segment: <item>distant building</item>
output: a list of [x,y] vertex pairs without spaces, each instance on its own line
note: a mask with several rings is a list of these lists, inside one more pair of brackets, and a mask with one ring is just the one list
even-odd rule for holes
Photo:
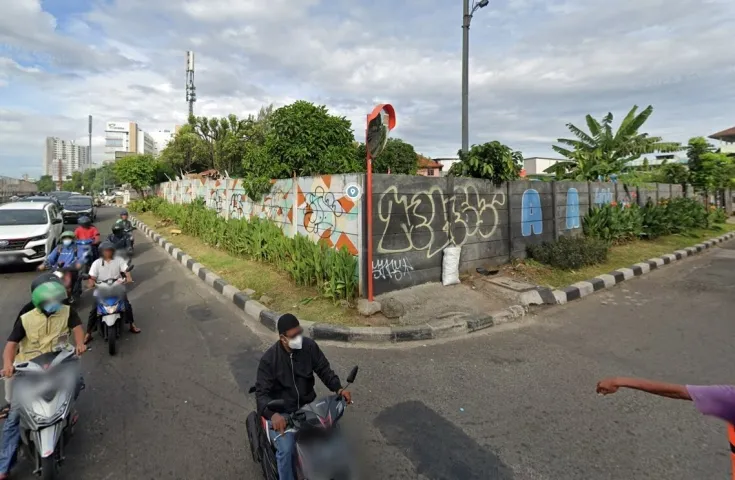
[[735,154],[735,127],[730,128],[709,136],[710,139],[718,140],[721,153],[730,154]]
[[649,166],[659,166],[665,163],[671,164],[674,163],[686,164],[688,160],[685,149],[680,151],[664,153],[657,153],[645,155],[628,163],[627,166],[638,167],[643,166],[646,159]]
[[37,193],[38,189],[36,184],[28,181],[4,176],[0,176],[0,198],[5,198],[16,195],[27,195]]
[[459,157],[439,157],[432,160],[443,165],[442,170],[442,175],[447,175],[447,174],[452,166],[460,161]]
[[157,155],[156,142],[152,136],[141,129],[136,122],[120,121],[114,122],[107,122],[105,130],[105,155],[104,159],[105,163],[112,163],[121,158],[120,153],[135,154],[144,154]]
[[530,157],[523,160],[523,168],[525,169],[526,175],[554,175],[543,171],[561,161],[565,161],[564,159],[541,157]]
[[166,129],[164,130],[159,130],[155,132],[151,132],[150,135],[155,142],[156,146],[156,152],[158,156],[168,145],[175,135],[175,131]]
[[444,166],[440,163],[422,156],[418,156],[418,169],[417,174],[425,176],[437,177],[441,176],[442,170]]
[[78,145],[73,141],[63,140],[57,137],[46,137],[43,167],[43,175],[50,175],[55,182],[59,182],[59,173],[61,170],[61,181],[70,177],[75,172],[82,172],[91,166],[91,159],[89,153],[89,147],[86,145]]

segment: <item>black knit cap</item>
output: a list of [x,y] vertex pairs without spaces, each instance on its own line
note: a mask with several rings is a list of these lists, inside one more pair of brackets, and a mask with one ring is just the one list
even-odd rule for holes
[[287,313],[280,316],[277,323],[279,335],[284,335],[287,331],[300,326],[298,319],[292,314]]

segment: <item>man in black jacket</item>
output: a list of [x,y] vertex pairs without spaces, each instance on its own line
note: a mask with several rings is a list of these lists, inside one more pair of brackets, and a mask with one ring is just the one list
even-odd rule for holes
[[350,391],[344,391],[338,377],[331,368],[327,359],[315,341],[303,336],[303,331],[297,318],[291,314],[283,314],[278,321],[279,341],[269,348],[261,358],[257,373],[256,388],[257,410],[259,414],[269,420],[269,435],[276,448],[276,456],[280,480],[293,480],[294,433],[286,431],[287,427],[286,420],[282,415],[267,408],[267,404],[272,400],[281,399],[285,401],[284,413],[292,413],[316,399],[314,372],[330,391],[343,395],[348,404],[352,402]]

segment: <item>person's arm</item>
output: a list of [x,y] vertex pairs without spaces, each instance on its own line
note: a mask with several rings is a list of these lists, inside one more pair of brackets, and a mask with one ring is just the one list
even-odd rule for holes
[[669,398],[685,400],[693,400],[685,385],[674,384],[635,378],[617,377],[604,379],[597,384],[597,393],[605,395],[617,392],[619,388],[627,388],[637,390],[656,395]]
[[3,352],[3,375],[9,377],[13,375],[13,366],[18,350],[18,344],[25,338],[26,334],[20,315],[19,315],[16,320]]
[[331,391],[337,393],[342,389],[341,382],[339,378],[331,368],[330,364],[326,357],[316,342],[313,342],[311,354],[314,367],[314,371],[327,388]]
[[48,255],[46,260],[44,263],[45,266],[55,265],[58,259],[59,255],[59,250],[58,248],[54,248],[50,254]]
[[126,282],[131,283],[133,282],[132,276],[130,272],[128,270],[129,266],[127,262],[121,261],[120,264],[120,273],[124,275],[126,280]]
[[275,381],[270,362],[266,358],[261,358],[258,368],[255,387],[256,389],[256,396],[257,410],[260,415],[270,420],[275,413],[267,408],[267,404],[275,398],[272,398],[272,393]]
[[92,264],[90,268],[89,275],[89,279],[88,284],[90,289],[95,288],[95,283],[99,274],[99,265],[101,261],[100,259],[96,259]]

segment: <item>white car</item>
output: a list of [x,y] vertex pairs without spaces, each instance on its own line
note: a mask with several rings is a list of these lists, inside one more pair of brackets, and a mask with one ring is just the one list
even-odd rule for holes
[[4,265],[16,263],[35,264],[42,262],[57,244],[63,229],[63,219],[60,212],[54,203],[32,202],[17,202],[0,205],[0,265]]

